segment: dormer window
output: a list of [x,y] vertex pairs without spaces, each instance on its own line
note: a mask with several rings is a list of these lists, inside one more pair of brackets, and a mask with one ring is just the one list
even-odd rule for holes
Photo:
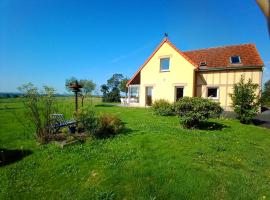
[[205,61],[201,62],[200,63],[200,67],[206,67],[207,66],[207,62]]
[[160,70],[161,72],[168,71],[169,71],[170,63],[170,58],[161,58],[160,61]]
[[230,61],[231,59],[231,64],[240,64],[241,62],[240,56],[231,56]]

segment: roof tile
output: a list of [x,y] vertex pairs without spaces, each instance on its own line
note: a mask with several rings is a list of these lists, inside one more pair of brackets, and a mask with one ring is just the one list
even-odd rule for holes
[[[240,45],[226,46],[211,48],[202,49],[189,51],[184,51],[183,53],[187,56],[194,62],[200,65],[200,62],[207,62],[207,67],[209,68],[224,67],[224,68],[229,67],[261,67],[264,65],[254,44],[242,44]],[[231,64],[230,61],[230,57],[233,56],[240,56],[241,62],[241,64]]]

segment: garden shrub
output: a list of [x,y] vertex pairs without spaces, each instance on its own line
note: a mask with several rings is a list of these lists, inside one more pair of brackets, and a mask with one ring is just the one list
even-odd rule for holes
[[95,137],[100,138],[107,138],[113,136],[114,136],[122,131],[124,127],[124,123],[121,120],[121,119],[114,115],[110,114],[102,114],[102,115],[98,117],[98,128],[94,135]]
[[153,105],[152,103],[152,108],[153,112],[157,115],[166,116],[174,115],[173,105],[166,100],[162,99],[154,101]]
[[[37,87],[36,87],[31,83],[26,83],[28,84],[24,84],[18,88],[23,95],[23,103],[25,110],[25,119],[29,121],[35,127],[36,131],[36,137],[38,141],[39,142],[43,144],[48,142],[52,140],[52,132],[50,128],[49,127],[51,120],[50,115],[56,112],[56,104],[54,96],[55,94],[55,89],[51,87],[45,86],[44,85],[43,90],[39,91]],[[24,126],[28,123],[22,122],[22,125]]]
[[180,119],[180,123],[182,124],[184,128],[199,128],[199,127],[201,123],[206,121],[210,118],[213,118],[218,116],[222,113],[223,109],[220,107],[219,103],[215,102],[212,100],[207,99],[199,97],[183,97],[175,103],[174,108],[175,108],[175,112],[179,115]]
[[111,114],[103,114],[99,116],[98,117],[92,108],[85,108],[80,110],[75,114],[78,125],[78,132],[85,131],[89,134],[97,138],[107,138],[115,135],[119,133],[124,127],[124,123],[118,117]]
[[237,119],[239,119],[241,123],[247,124],[251,122],[251,121],[256,115],[259,109],[259,98],[256,92],[259,86],[256,84],[252,83],[251,79],[249,79],[246,84],[243,77],[245,76],[241,76],[240,82],[233,85],[233,92],[234,93],[230,94],[232,101],[232,105],[237,116]]
[[95,134],[98,128],[98,119],[95,112],[92,108],[84,108],[79,110],[77,111],[79,112],[75,113],[75,118],[78,123],[77,124],[78,133],[79,132],[85,131],[90,134]]

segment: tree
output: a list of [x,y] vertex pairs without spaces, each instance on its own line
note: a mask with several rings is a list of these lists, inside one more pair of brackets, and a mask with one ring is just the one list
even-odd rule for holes
[[121,84],[124,78],[125,77],[121,74],[116,74],[118,73],[114,74],[113,75],[110,79],[107,80],[107,84],[103,84],[101,87],[101,91],[103,94],[102,100],[104,101],[111,102],[119,102],[120,100],[120,92]]
[[114,87],[108,94],[107,99],[108,102],[119,102],[120,100],[120,90],[118,88]]
[[100,91],[101,91],[103,95],[102,96],[102,101],[105,102],[107,101],[108,97],[107,96],[109,91],[109,87],[105,84],[104,84],[100,86]]
[[72,78],[66,79],[65,86],[66,84],[66,89],[69,93],[70,92],[73,90],[69,88],[69,85],[75,83],[77,80],[78,82],[82,87],[80,92],[81,98],[81,102],[82,108],[84,103],[84,98],[88,96],[89,95],[91,95],[92,91],[94,91],[96,87],[96,84],[91,80],[83,79],[79,80],[75,77],[70,77]]
[[125,94],[127,98],[128,89],[126,85],[129,80],[127,77],[123,79],[122,80],[120,84],[120,91],[124,93],[125,93]]
[[80,93],[82,96],[82,101],[81,103],[83,108],[84,98],[87,97],[89,95],[91,95],[92,91],[94,91],[96,87],[96,84],[91,80],[90,80],[83,79],[79,81],[79,84],[83,85],[82,86],[81,92]]
[[268,82],[265,82],[263,91],[261,100],[263,105],[268,106],[270,106],[270,80],[266,81]]
[[110,89],[117,88],[119,89],[121,82],[124,78],[125,77],[121,74],[116,74],[118,73],[114,74],[113,75],[110,79],[107,80],[107,85]]
[[232,101],[232,105],[237,116],[237,119],[239,119],[241,123],[247,124],[251,122],[251,121],[256,115],[258,111],[259,107],[259,98],[258,94],[256,94],[258,88],[258,84],[253,84],[250,78],[245,84],[245,79],[243,75],[242,75],[239,83],[234,84],[233,88],[233,92],[234,93],[230,94]]

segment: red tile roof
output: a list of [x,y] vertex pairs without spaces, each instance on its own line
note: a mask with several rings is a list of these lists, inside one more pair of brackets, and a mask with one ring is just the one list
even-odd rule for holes
[[[128,82],[127,85],[132,84],[139,84],[140,80],[140,72],[142,69],[150,60],[161,47],[165,43],[167,43],[195,67],[198,68],[201,62],[206,62],[207,64],[203,67],[210,69],[218,68],[222,68],[226,69],[227,68],[231,69],[233,67],[237,68],[244,67],[263,67],[264,64],[254,44],[246,44],[229,46],[225,46],[210,48],[196,50],[188,51],[184,51],[186,52],[181,51],[166,38],[159,44],[159,45],[156,49],[145,62],[138,70]],[[240,64],[230,64],[230,56],[240,56],[241,62]]]
[[[206,67],[209,68],[216,68],[237,67],[261,67],[264,65],[262,60],[254,44],[241,44],[243,45],[223,46],[219,47],[202,49],[182,52],[197,64],[200,65],[200,62],[205,62],[207,63]],[[231,56],[240,56],[241,62],[241,64],[231,64],[230,59]]]

